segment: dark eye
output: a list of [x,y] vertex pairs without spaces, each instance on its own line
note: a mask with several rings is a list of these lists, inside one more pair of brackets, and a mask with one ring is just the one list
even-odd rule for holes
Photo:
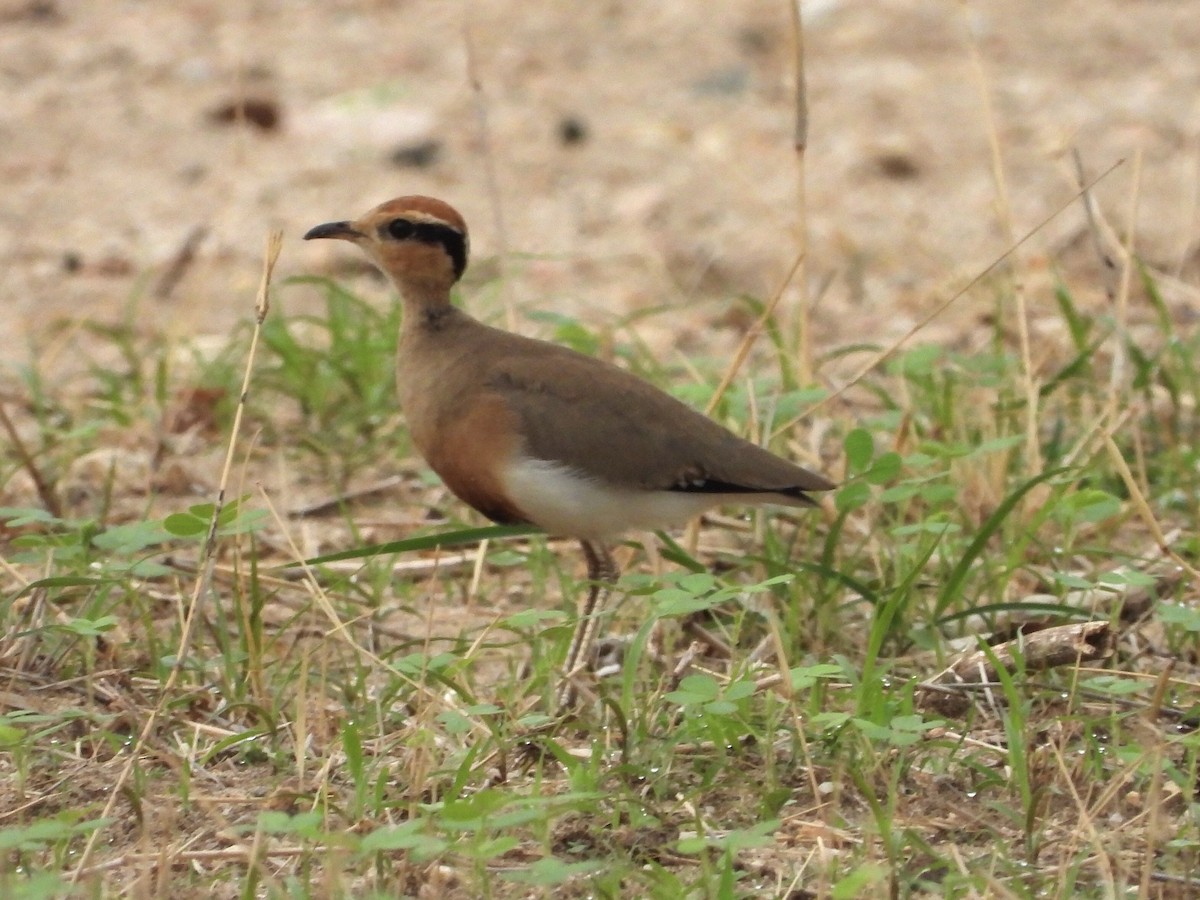
[[397,218],[388,223],[386,227],[387,233],[393,238],[399,240],[405,240],[413,238],[416,232],[416,227],[414,223],[406,219],[401,218]]

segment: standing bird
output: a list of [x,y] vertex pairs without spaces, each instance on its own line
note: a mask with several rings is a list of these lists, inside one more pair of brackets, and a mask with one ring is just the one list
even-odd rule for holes
[[321,224],[306,232],[304,239],[339,239],[354,243],[392,280],[402,299],[403,313],[396,366],[398,397],[416,448],[456,496],[497,524],[534,524],[551,534],[578,538],[585,554],[590,585],[566,656],[560,706],[573,703],[573,680],[586,665],[596,637],[598,619],[619,573],[606,544],[630,529],[649,530],[680,525],[714,506],[728,503],[812,506],[808,493],[832,489],[834,483],[739,437],[650,384],[613,365],[557,345],[489,327],[451,304],[451,289],[466,269],[469,243],[466,223],[456,210],[438,199],[407,195],[384,203],[355,220]]

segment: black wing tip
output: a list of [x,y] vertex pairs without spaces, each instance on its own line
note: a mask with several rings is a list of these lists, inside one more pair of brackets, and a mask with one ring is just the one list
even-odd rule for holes
[[832,491],[838,485],[816,475],[813,480],[819,483],[775,488],[755,487],[709,479],[674,485],[670,490],[682,493],[740,496],[753,495],[778,495],[799,501],[807,505],[815,506],[819,503],[808,495],[812,492]]
[[819,502],[810,495],[810,492],[817,491],[824,491],[832,489],[837,486],[830,483],[817,488],[809,487],[801,488],[797,487],[769,492],[782,495],[795,500],[799,501],[805,505],[814,507],[819,506]]

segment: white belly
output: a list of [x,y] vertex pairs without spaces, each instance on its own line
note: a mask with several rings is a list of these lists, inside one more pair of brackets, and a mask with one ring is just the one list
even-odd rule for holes
[[629,530],[650,530],[679,526],[726,499],[720,495],[666,491],[651,491],[617,487],[588,478],[559,463],[521,458],[506,468],[503,476],[506,492],[523,512],[549,534],[599,540],[612,537]]

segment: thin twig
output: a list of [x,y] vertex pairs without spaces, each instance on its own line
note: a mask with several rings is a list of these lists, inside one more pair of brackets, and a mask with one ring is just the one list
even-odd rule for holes
[[802,263],[807,257],[808,228],[807,223],[806,155],[808,143],[809,115],[807,100],[802,0],[788,0],[791,15],[794,61],[794,93],[795,115],[793,140],[797,166],[796,201],[798,251],[796,267],[800,274],[798,281],[799,299],[795,328],[798,363],[797,378],[801,384],[811,383],[813,377],[811,349],[811,319],[806,267]]
[[[1079,829],[1090,842],[1093,850],[1093,858],[1107,887],[1106,896],[1114,898],[1118,896],[1116,890],[1112,859],[1095,825],[1094,817],[1089,811],[1078,791],[1072,773],[1072,768],[1066,764],[1061,747],[1051,742],[1051,749],[1061,777],[1061,783],[1066,785],[1078,814]],[[1121,785],[1121,779],[1110,778],[1108,790],[1114,792]],[[1072,834],[1072,843],[1077,835]]]
[[1126,162],[1123,157],[1115,162],[1086,186],[1066,200],[974,276],[962,287],[924,316],[903,335],[861,367],[849,380],[794,418],[778,428],[777,432],[785,431],[835,400],[856,384],[870,372],[893,356],[914,337],[923,330],[935,319],[998,268],[1020,247],[1030,240],[1076,201],[1084,190],[1092,188]]
[[1103,438],[1109,455],[1125,485],[1133,505],[1148,528],[1163,553],[1168,556],[1187,572],[1194,582],[1200,580],[1200,572],[1187,560],[1172,549],[1169,539],[1160,526],[1140,486],[1134,477],[1120,450],[1108,433]]
[[[200,575],[196,581],[176,651],[175,661],[161,690],[154,708],[150,711],[136,741],[128,751],[128,758],[110,792],[99,818],[106,819],[110,817],[130,778],[133,770],[150,739],[157,721],[168,702],[185,664],[203,599],[207,596],[215,565],[216,540],[219,517],[224,506],[226,488],[239,435],[261,327],[269,309],[269,289],[274,267],[282,246],[282,231],[273,231],[268,235],[261,278],[256,300],[256,323],[252,334],[241,391],[219,484],[218,492],[204,547]],[[85,870],[103,831],[102,827],[91,832],[70,879],[72,885],[77,883]]]
[[208,226],[200,225],[194,227],[187,235],[169,264],[160,276],[153,290],[153,296],[160,301],[169,299],[171,295],[194,261],[197,251],[208,233]]
[[[425,695],[433,703],[449,701],[422,681],[414,679],[356,641],[348,628],[354,622],[343,622],[326,593],[317,581],[315,569],[308,564],[288,529],[284,518],[275,507],[266,491],[259,484],[259,490],[268,511],[277,526],[284,535],[296,563],[305,574],[302,582],[317,606],[329,621],[331,628],[326,634],[340,638],[355,654]],[[473,726],[484,735],[488,734],[487,729],[472,718]]]
[[[284,859],[297,857],[309,853],[322,853],[324,848],[317,846],[303,846],[274,848],[256,853],[249,848],[239,846],[222,849],[182,851],[168,856],[172,862],[200,861],[214,862],[225,861],[252,861],[255,857]],[[81,876],[89,876],[120,868],[131,863],[142,862],[154,862],[161,858],[161,852],[148,853],[130,852],[87,868],[81,872]]]
[[489,118],[488,99],[479,73],[478,60],[470,22],[471,4],[467,3],[465,8],[462,31],[466,62],[466,73],[473,95],[480,142],[485,186],[492,211],[497,260],[499,265],[499,281],[504,300],[506,329],[516,330],[516,318],[506,271],[508,257],[507,234]]
[[803,262],[803,255],[797,254],[785,277],[761,313],[751,327],[747,330],[721,380],[705,408],[705,413],[711,415],[741,368],[758,338],[777,307],[787,287],[795,277]]
[[[1149,813],[1149,823],[1144,832],[1146,837],[1142,852],[1143,861],[1139,889],[1139,897],[1148,897],[1150,885],[1154,871],[1154,863],[1159,857],[1159,846],[1164,832],[1163,807],[1164,740],[1160,729],[1151,729],[1153,733],[1153,746],[1149,749],[1151,780],[1146,796],[1146,808]],[[1158,679],[1146,716],[1147,722],[1154,723],[1158,719],[1175,661],[1170,660]]]
[[22,468],[30,475],[42,504],[49,513],[57,518],[62,518],[63,511],[58,497],[33,458],[8,414],[6,404],[0,399],[0,421],[8,435]]
[[1016,307],[1016,320],[1025,394],[1025,446],[1028,470],[1032,475],[1041,472],[1042,466],[1038,411],[1040,397],[1032,359],[1028,312],[1018,250],[1020,243],[1015,240],[1016,235],[997,123],[987,76],[975,29],[972,25],[970,4],[962,0],[961,5],[967,28],[969,51],[987,131],[996,196],[998,217],[1007,243],[1012,247],[1012,286]]
[[292,519],[312,517],[336,510],[348,503],[357,500],[386,491],[403,483],[403,476],[397,475],[392,475],[378,482],[361,488],[344,491],[336,495],[319,500],[288,510],[287,517]]
[[1129,359],[1128,302],[1135,259],[1134,254],[1134,237],[1136,230],[1136,216],[1140,192],[1141,166],[1141,153],[1140,148],[1135,152],[1125,238],[1122,249],[1122,268],[1116,296],[1115,322],[1108,399],[1105,412],[1108,417],[1113,417],[1118,409],[1124,408],[1130,380],[1129,371]]
[[1073,148],[1072,153],[1075,169],[1077,188],[1082,190],[1081,198],[1088,230],[1093,245],[1093,249],[1106,274],[1104,281],[1106,294],[1110,302],[1115,304],[1116,296],[1113,280],[1117,277],[1118,271],[1115,261],[1105,248],[1098,219],[1095,197],[1087,187],[1082,158],[1078,148]]

